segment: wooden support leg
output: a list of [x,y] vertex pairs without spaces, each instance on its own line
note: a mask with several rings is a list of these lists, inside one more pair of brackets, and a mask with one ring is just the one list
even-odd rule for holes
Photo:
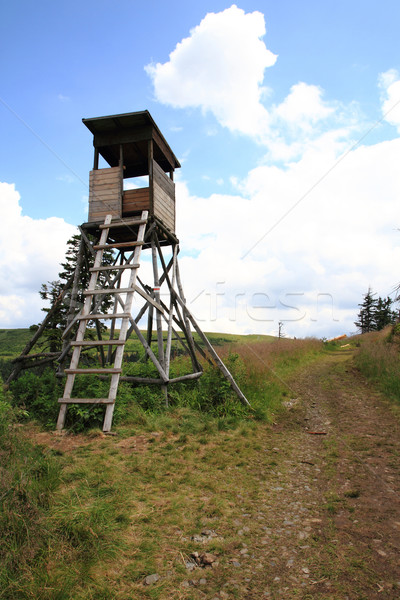
[[[158,272],[157,255],[155,239],[156,234],[153,234],[152,243],[152,261],[153,265],[154,285],[154,297],[157,302],[160,303],[160,284]],[[157,310],[156,315],[158,348],[159,362],[165,371],[164,345],[163,342],[163,336],[161,320],[161,314]]]
[[66,418],[67,408],[67,404],[65,403],[60,405],[60,407],[56,428],[58,430],[62,430],[64,427]]
[[111,430],[113,415],[115,406],[115,402],[107,405],[104,419],[103,428],[103,432],[108,432]]

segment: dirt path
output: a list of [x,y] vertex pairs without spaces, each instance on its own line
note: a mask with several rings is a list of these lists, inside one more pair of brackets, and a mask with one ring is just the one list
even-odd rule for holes
[[382,395],[370,387],[352,366],[351,355],[335,353],[307,367],[290,385],[294,401],[288,402],[290,418],[280,420],[264,451],[275,457],[276,470],[262,481],[263,464],[260,464],[260,492],[257,501],[259,512],[251,515],[253,539],[243,550],[248,574],[246,591],[242,588],[239,596],[248,599],[277,598],[290,600],[316,598],[336,600],[400,599],[400,421]]

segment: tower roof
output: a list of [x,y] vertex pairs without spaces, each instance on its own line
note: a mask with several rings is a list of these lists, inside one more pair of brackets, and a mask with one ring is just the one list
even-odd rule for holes
[[148,141],[153,139],[153,146],[154,158],[163,170],[167,172],[179,168],[180,164],[149,112],[149,110],[94,118],[83,118],[83,122],[94,135],[93,146],[98,149],[100,154],[111,167],[118,166],[120,155],[119,145],[123,144],[124,170],[124,177],[134,177],[148,174]]

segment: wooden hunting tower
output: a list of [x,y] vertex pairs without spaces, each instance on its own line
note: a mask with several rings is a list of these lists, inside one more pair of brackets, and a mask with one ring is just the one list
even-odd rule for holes
[[[202,358],[218,367],[242,402],[249,404],[229,372],[198,325],[187,306],[180,277],[178,261],[179,243],[175,231],[176,218],[174,171],[180,164],[148,111],[84,119],[83,122],[93,135],[94,167],[89,176],[89,221],[80,226],[81,238],[75,272],[34,336],[18,358],[9,380],[16,377],[21,369],[30,366],[50,361],[58,363],[58,375],[66,378],[63,397],[59,399],[60,407],[57,429],[64,428],[68,404],[102,404],[106,406],[103,431],[110,431],[119,382],[126,381],[133,385],[152,384],[160,385],[167,404],[169,384],[200,378],[203,371]],[[46,326],[46,320],[63,300],[68,300],[69,314],[61,353],[28,354]],[[126,343],[132,335],[143,345],[146,360],[153,361],[155,377],[131,376],[123,372],[123,356]],[[84,398],[73,392],[77,377],[90,375],[110,382],[108,396],[101,398]],[[189,354],[192,370],[173,378],[169,377],[172,342]],[[151,281],[146,283],[139,273],[142,250],[151,250]],[[85,291],[80,290],[81,271],[86,268],[90,272],[90,279]],[[147,331],[142,333],[138,325],[147,314]],[[105,298],[112,299],[113,311],[103,309]],[[143,304],[133,317],[134,297]],[[106,335],[100,322],[111,321]],[[64,370],[64,362],[70,354],[70,367]],[[108,166],[99,169],[100,156]],[[196,331],[198,338],[192,336],[191,327]],[[165,249],[171,254],[167,259],[163,253]]]
[[[171,233],[175,234],[175,185],[173,179],[174,170],[181,166],[148,111],[139,112],[96,118],[83,119],[83,122],[93,134],[94,156],[94,169],[90,172],[89,183],[89,223],[103,223],[106,215],[111,214],[114,220],[141,214],[143,210],[148,211],[149,218],[157,220]],[[148,186],[138,186],[134,179],[144,176],[148,178]],[[99,155],[105,160],[109,167],[99,169]],[[124,184],[132,180],[130,189]]]

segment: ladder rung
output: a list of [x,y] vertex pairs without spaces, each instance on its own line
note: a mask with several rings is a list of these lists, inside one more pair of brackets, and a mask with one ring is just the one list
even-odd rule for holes
[[134,292],[136,288],[102,288],[104,289],[86,290],[82,293],[85,295],[113,294],[120,293]]
[[75,341],[71,341],[71,346],[86,346],[90,347],[99,346],[103,346],[124,345],[126,342],[123,340],[119,340],[115,339],[117,340],[95,340]]
[[113,319],[128,318],[132,317],[130,313],[112,313],[102,314],[94,313],[96,314],[80,315],[76,319],[82,320]]
[[69,403],[88,404],[112,404],[115,402],[114,401],[107,398],[90,399],[86,398],[59,398],[58,401],[60,403],[71,404]]
[[113,222],[107,225],[103,224],[102,224],[98,227],[101,229],[113,228],[122,227],[126,227],[132,225],[139,225],[147,223],[147,219],[135,218],[131,218],[129,219],[124,219],[118,222]]
[[91,272],[111,271],[116,270],[133,269],[141,267],[139,263],[130,263],[128,264],[111,266],[111,265],[97,267],[93,267],[88,270]]
[[122,373],[122,369],[120,368],[83,368],[81,369],[77,368],[75,369],[65,369],[64,371],[67,375],[72,374],[118,374]]
[[117,243],[105,244],[94,245],[93,248],[95,250],[100,250],[110,248],[125,248],[137,246],[140,246],[144,244],[144,241],[132,241],[128,242],[121,242]]

